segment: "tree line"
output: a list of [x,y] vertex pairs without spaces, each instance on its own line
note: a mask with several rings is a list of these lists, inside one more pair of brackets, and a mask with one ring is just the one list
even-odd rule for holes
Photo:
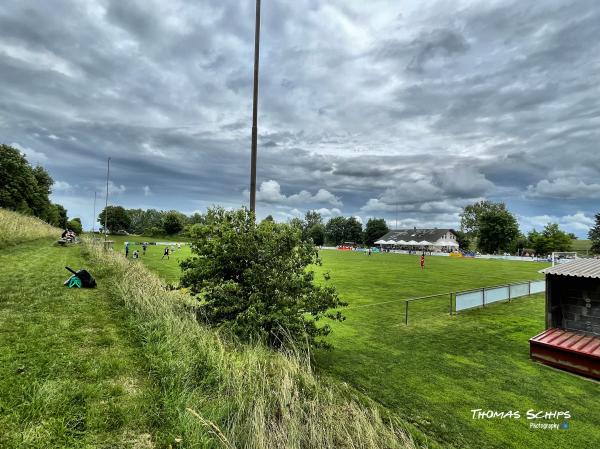
[[[521,232],[517,219],[502,202],[482,201],[464,207],[461,217],[459,236],[459,243],[462,248],[474,247],[483,253],[491,254],[498,253],[549,255],[553,252],[571,251],[573,240],[577,239],[576,235],[562,231],[557,223],[549,223],[540,231],[533,229],[526,235]],[[596,224],[590,231],[588,236],[592,243],[592,252],[600,255],[600,213],[595,216]]]
[[81,233],[81,222],[79,218],[68,219],[67,211],[62,205],[51,202],[49,196],[52,192],[51,188],[54,181],[47,171],[40,165],[33,167],[19,150],[9,145],[0,144],[0,207],[18,212],[23,214],[37,217],[56,227],[73,229],[76,233]]

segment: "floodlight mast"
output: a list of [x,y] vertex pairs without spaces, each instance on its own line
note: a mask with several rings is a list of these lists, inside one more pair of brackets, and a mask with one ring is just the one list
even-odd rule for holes
[[250,192],[250,211],[255,213],[256,191],[256,173],[257,151],[257,124],[258,88],[259,66],[259,52],[260,30],[260,14],[261,0],[256,0],[255,31],[254,69],[253,90],[253,107],[252,130],[251,155],[251,169]]
[[95,230],[96,212],[96,205],[97,193],[95,190],[94,195],[93,211],[92,230],[92,234],[95,234]]
[[105,208],[104,213],[105,211],[104,230],[104,240],[106,243],[108,230],[107,227],[107,220],[108,212],[107,208],[108,206],[109,184],[110,162],[110,158],[109,156],[107,163],[107,176],[106,189]]

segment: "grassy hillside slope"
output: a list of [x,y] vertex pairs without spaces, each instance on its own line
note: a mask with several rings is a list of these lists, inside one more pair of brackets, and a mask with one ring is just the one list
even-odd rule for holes
[[[183,307],[190,298],[176,291],[164,292],[160,279],[140,263],[130,263],[120,254],[104,252],[99,246],[89,244],[84,248],[94,270],[108,281],[107,288],[114,293],[114,300],[123,302],[133,315],[153,377],[162,392],[162,407],[172,412],[169,418],[174,434],[180,435],[188,447],[216,447],[273,448],[277,447],[308,448],[376,448],[415,447],[406,431],[407,426],[397,418],[381,416],[380,409],[346,386],[314,377],[306,360],[293,354],[286,356],[271,351],[261,346],[243,346],[232,343],[197,322],[191,306]],[[418,446],[425,441],[416,431]]]
[[61,230],[50,225],[45,222],[34,217],[26,216],[15,212],[0,208],[0,249],[12,245],[42,238],[47,238],[54,237],[58,239],[61,233]]
[[[159,279],[140,263],[132,263],[116,252],[107,252],[89,241],[68,247],[53,246],[52,239],[37,239],[0,254],[0,349],[0,447],[5,448],[215,448],[392,448],[439,447],[413,428],[343,383],[313,376],[308,360],[296,354],[275,353],[260,345],[237,345],[197,322],[189,296],[164,290]],[[91,270],[99,285],[93,290],[68,289],[61,284],[68,276],[64,265]]]

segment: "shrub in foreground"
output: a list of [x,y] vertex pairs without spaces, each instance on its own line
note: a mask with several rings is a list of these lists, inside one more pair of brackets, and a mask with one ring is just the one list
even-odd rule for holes
[[180,283],[200,298],[199,311],[208,324],[224,328],[245,340],[258,339],[266,342],[273,347],[280,347],[289,342],[299,348],[315,345],[326,346],[321,338],[330,333],[330,326],[317,324],[325,317],[335,320],[343,320],[342,313],[329,311],[347,305],[340,300],[333,286],[322,286],[314,284],[314,272],[309,269],[311,265],[320,263],[317,250],[313,244],[302,239],[302,231],[296,227],[267,220],[256,223],[254,214],[245,209],[227,211],[221,208],[215,208],[208,211],[203,224],[194,225],[190,230],[193,257],[181,263],[184,272]]
[[198,324],[188,296],[176,291],[164,291],[159,279],[139,263],[131,263],[119,254],[106,252],[88,241],[83,245],[88,260],[102,287],[110,292],[116,301],[123,302],[132,313],[132,319],[139,333],[152,377],[160,386],[163,416],[156,418],[166,423],[168,428],[153,438],[159,447],[167,447],[177,440],[177,448],[208,447],[268,449],[277,448],[415,448],[406,430],[408,426],[396,417],[383,415],[374,403],[360,397],[349,387],[317,378],[312,374],[308,360],[293,353],[274,352],[261,345],[242,345],[226,341],[215,330]]

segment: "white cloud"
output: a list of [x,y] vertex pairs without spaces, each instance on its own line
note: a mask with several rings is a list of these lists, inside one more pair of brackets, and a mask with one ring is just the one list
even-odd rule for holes
[[526,195],[530,197],[559,198],[566,199],[589,198],[597,198],[600,194],[600,183],[587,183],[581,179],[569,178],[559,178],[552,180],[545,179],[538,182],[535,186],[531,185],[528,187]]
[[[256,197],[257,201],[275,204],[282,204],[291,206],[296,205],[304,205],[318,203],[341,207],[343,204],[340,199],[325,189],[319,189],[316,194],[312,195],[309,191],[303,190],[296,194],[287,196],[281,193],[281,188],[279,183],[273,180],[270,180],[262,182],[257,192]],[[248,191],[245,191],[245,196],[249,195]]]
[[[127,190],[125,186],[122,184],[118,185],[113,183],[113,181],[109,181],[108,187],[109,195],[118,195],[122,194]],[[105,183],[103,184],[99,184],[96,186],[96,190],[98,191],[101,196],[105,196],[106,190],[106,185]]]
[[64,181],[56,180],[58,181],[54,181],[54,183],[52,186],[52,190],[58,192],[69,192],[73,190],[73,186],[71,186],[68,182]]
[[143,188],[144,196],[151,196],[152,194],[151,188],[147,185],[146,184]]
[[532,229],[542,230],[548,223],[557,223],[561,229],[571,232],[577,233],[581,235],[585,235],[589,229],[593,226],[595,222],[593,217],[587,215],[583,212],[578,212],[572,215],[556,216],[551,215],[523,216],[519,216],[519,221],[526,232]]
[[49,158],[44,153],[36,151],[28,147],[23,146],[16,142],[9,144],[15,148],[21,151],[21,152],[27,159],[29,163],[34,165],[38,163],[46,162]]
[[316,210],[321,216],[324,219],[342,215],[342,211],[338,208],[330,208],[332,209],[324,208],[320,208]]

